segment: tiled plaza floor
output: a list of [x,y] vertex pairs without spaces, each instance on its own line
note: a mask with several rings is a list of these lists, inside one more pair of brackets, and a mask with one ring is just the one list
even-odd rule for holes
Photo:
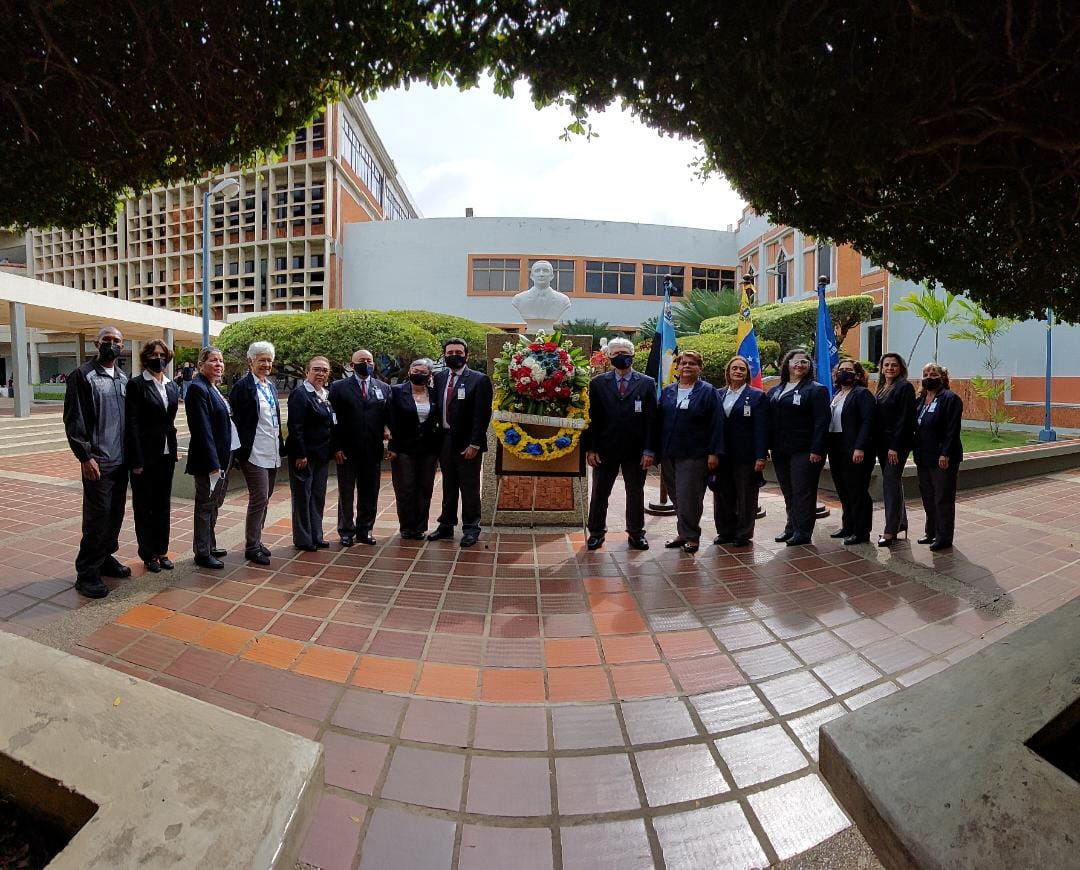
[[[106,625],[81,634],[72,650],[89,659],[323,742],[327,781],[300,858],[320,868],[698,868],[763,866],[802,853],[850,825],[816,771],[818,726],[941,670],[1080,593],[1080,534],[1074,519],[1080,471],[960,495],[956,551],[935,555],[911,541],[889,552],[870,546],[846,548],[827,537],[836,518],[820,522],[812,548],[773,544],[783,509],[775,493],[764,491],[768,512],[751,550],[706,546],[694,557],[661,548],[674,520],[649,518],[650,552],[628,551],[615,504],[606,548],[588,554],[582,534],[485,533],[477,547],[399,541],[386,479],[374,547],[339,548],[328,522],[329,551],[296,554],[289,545],[287,485],[275,494],[267,543],[276,554],[269,569],[246,566],[235,545],[223,573],[180,568],[152,598],[138,575],[101,603],[83,603],[69,587],[79,531],[77,468],[68,453],[0,459],[0,628],[42,637],[63,620],[90,623],[106,604],[116,609]],[[236,540],[246,499],[237,479],[219,524],[223,540]],[[190,503],[176,502],[174,549],[187,556]],[[128,520],[120,553],[140,573]],[[918,529],[922,514],[911,504],[910,527]]]

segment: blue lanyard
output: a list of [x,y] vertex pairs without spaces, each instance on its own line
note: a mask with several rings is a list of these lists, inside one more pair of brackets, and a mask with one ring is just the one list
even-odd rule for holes
[[264,386],[261,382],[256,381],[256,385],[259,392],[267,402],[272,411],[276,409],[277,401],[273,389],[268,385]]

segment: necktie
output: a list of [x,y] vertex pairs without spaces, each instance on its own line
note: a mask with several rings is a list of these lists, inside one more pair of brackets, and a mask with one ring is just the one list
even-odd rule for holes
[[622,376],[619,380],[619,389],[620,397],[624,397],[626,394],[626,379]]
[[362,380],[361,379],[362,397],[365,402],[368,397],[368,395],[366,379]]

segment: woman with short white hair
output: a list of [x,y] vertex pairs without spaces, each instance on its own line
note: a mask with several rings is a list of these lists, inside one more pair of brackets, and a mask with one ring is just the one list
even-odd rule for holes
[[284,453],[279,405],[275,381],[272,376],[275,357],[275,345],[266,341],[256,341],[249,346],[246,356],[250,371],[233,386],[229,394],[235,425],[239,435],[240,447],[235,451],[236,462],[244,476],[249,495],[245,531],[245,558],[257,564],[266,565],[270,564],[270,552],[261,539],[269,501],[274,490],[280,458]]

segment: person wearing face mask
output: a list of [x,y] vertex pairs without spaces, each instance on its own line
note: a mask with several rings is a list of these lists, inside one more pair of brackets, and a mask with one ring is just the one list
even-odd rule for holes
[[646,551],[649,547],[644,528],[644,490],[648,469],[654,464],[654,454],[647,443],[657,405],[656,383],[652,378],[633,370],[634,344],[625,338],[614,338],[608,342],[604,351],[614,369],[594,377],[589,384],[590,412],[589,427],[582,433],[582,445],[592,477],[588,524],[587,548],[594,551],[603,545],[607,529],[606,524],[609,499],[617,477],[622,474],[626,498],[625,518],[629,547]]
[[907,366],[902,356],[892,351],[881,355],[878,368],[880,374],[876,392],[877,412],[875,416],[875,453],[882,469],[882,489],[884,508],[884,529],[877,542],[879,547],[891,547],[901,531],[907,535],[907,516],[903,485],[903,472],[911,447],[914,430],[916,397],[914,387],[908,380]]
[[408,381],[392,386],[389,408],[389,423],[390,436],[388,447],[401,538],[405,540],[422,540],[426,537],[437,463],[443,435],[437,391],[432,388],[433,359],[421,358],[412,362],[408,371]]
[[462,530],[461,547],[470,547],[476,543],[480,535],[482,453],[486,450],[488,426],[492,415],[493,385],[488,375],[467,368],[468,346],[466,340],[454,337],[442,342],[446,369],[435,376],[434,388],[439,397],[443,439],[440,451],[439,465],[442,475],[443,497],[437,529],[427,537],[431,541],[452,538],[458,518],[458,504],[460,499]]
[[872,436],[876,406],[873,396],[866,387],[866,374],[861,364],[853,360],[844,360],[835,367],[833,374],[834,394],[832,399],[828,443],[828,456],[831,475],[842,506],[841,528],[831,534],[831,538],[842,538],[845,545],[869,543],[872,522],[873,504],[869,492],[869,484],[874,465]]
[[131,474],[132,505],[138,552],[148,571],[155,573],[175,567],[168,557],[170,534],[171,506],[171,492],[177,455],[177,432],[175,424],[181,390],[174,381],[166,377],[165,369],[174,356],[163,340],[156,339],[146,343],[140,353],[142,375],[129,380],[126,396],[126,455]]
[[82,595],[92,598],[104,598],[109,591],[101,576],[123,578],[131,576],[131,569],[118,561],[114,555],[119,548],[118,536],[123,522],[127,491],[127,469],[125,453],[125,430],[126,426],[125,397],[128,379],[117,363],[124,346],[123,334],[116,327],[106,326],[99,330],[94,343],[98,350],[96,358],[81,365],[70,374],[66,381],[63,419],[70,448],[80,463],[83,492],[82,517],[82,537],[76,561],[76,590]]
[[375,521],[381,478],[381,465],[384,454],[384,441],[389,435],[386,425],[390,392],[389,385],[375,377],[374,357],[369,350],[359,349],[351,357],[352,374],[331,384],[329,391],[329,400],[337,419],[332,435],[338,486],[338,529],[341,545],[349,548],[355,541],[368,545],[375,545],[376,541],[371,532]]
[[288,437],[286,441],[292,506],[292,532],[294,545],[298,550],[309,551],[330,547],[323,537],[323,520],[329,464],[332,455],[331,438],[334,416],[326,387],[331,365],[325,356],[315,356],[308,362],[304,380],[293,389],[288,401]]
[[923,366],[921,388],[915,410],[914,460],[917,467],[919,487],[925,514],[925,534],[917,543],[930,545],[930,550],[937,551],[952,547],[955,523],[955,503],[958,473],[963,454],[960,432],[964,403],[950,388],[949,374],[946,368],[935,363],[929,363]]

